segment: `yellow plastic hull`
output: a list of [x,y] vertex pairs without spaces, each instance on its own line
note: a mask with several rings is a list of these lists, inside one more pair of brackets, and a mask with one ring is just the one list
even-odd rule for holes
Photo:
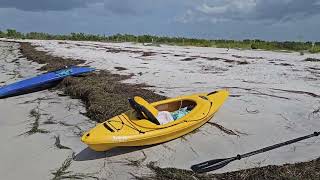
[[172,122],[162,125],[157,125],[145,119],[139,120],[135,118],[136,116],[134,111],[128,111],[120,115],[114,117],[98,125],[82,136],[81,140],[91,148],[96,151],[105,151],[112,148],[122,146],[140,146],[158,144],[178,138],[200,127],[212,118],[214,114],[222,105],[229,95],[228,91],[224,90],[221,90],[209,95],[204,93],[200,94],[195,94],[187,96],[182,96],[152,103],[151,104],[160,110],[163,108],[173,108],[180,102],[185,101],[197,103],[196,104],[195,108],[185,116]]

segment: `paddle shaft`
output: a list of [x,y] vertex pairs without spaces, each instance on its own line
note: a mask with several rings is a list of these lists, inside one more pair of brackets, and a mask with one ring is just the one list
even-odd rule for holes
[[201,163],[194,165],[190,168],[194,171],[200,173],[206,172],[222,168],[223,167],[233,161],[248,157],[265,152],[284,146],[300,141],[313,137],[318,136],[320,135],[320,132],[314,132],[312,134],[300,137],[287,141],[277,144],[271,146],[265,147],[261,149],[247,153],[241,155],[239,154],[236,156],[229,158],[221,159],[217,159],[211,160]]
[[243,158],[249,157],[260,153],[261,153],[269,151],[280,147],[288,145],[294,143],[317,136],[320,134],[320,132],[314,132],[314,133],[304,136],[300,137],[287,141],[277,144],[271,146],[265,147],[261,149],[240,155],[242,159]]

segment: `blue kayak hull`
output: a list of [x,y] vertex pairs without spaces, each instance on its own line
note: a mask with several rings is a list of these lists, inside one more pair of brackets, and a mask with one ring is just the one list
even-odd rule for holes
[[85,73],[91,72],[95,70],[94,68],[84,67],[70,67],[72,68],[68,68],[51,72],[45,73],[32,78],[27,79],[7,85],[0,88],[0,98],[8,97],[27,93],[35,91],[42,90],[55,85],[66,77],[71,76],[76,76]]

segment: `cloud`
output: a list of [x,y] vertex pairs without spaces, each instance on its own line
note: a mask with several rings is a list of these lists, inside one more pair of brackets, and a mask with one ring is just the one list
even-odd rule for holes
[[281,1],[273,0],[271,1],[262,1],[258,4],[257,5],[256,10],[255,8],[256,19],[261,19],[282,20],[293,20],[315,15],[320,14],[320,7],[319,0],[310,0],[306,1],[296,0],[283,0]]
[[101,0],[0,0],[0,8],[14,8],[25,11],[63,11],[72,9],[77,8],[86,7],[90,3],[94,3]]
[[320,12],[319,8],[320,4],[320,0],[206,0],[18,0],[0,0],[0,31],[11,27],[24,32],[39,31],[53,33],[60,33],[81,32],[99,34],[114,34],[118,33],[141,34],[151,34],[169,36],[183,36],[201,38],[210,38],[214,39],[221,38],[235,39],[252,38],[258,38],[274,40],[301,40],[296,38],[302,36],[306,40],[320,40],[320,35],[317,30],[320,28]]
[[106,16],[112,15],[121,16],[142,16],[148,14],[156,14],[166,16],[169,11],[172,13],[178,13],[182,12],[186,9],[186,5],[193,1],[193,0],[134,0],[0,0],[0,8],[13,8],[24,11],[33,12],[59,11],[69,11],[75,9],[91,9],[96,8],[96,12],[92,12],[94,13]]
[[188,21],[207,21],[211,22],[232,21],[273,21],[271,22],[279,21],[283,21],[294,20],[303,18],[315,15],[320,14],[320,0],[310,0],[306,1],[298,0],[214,0],[210,1],[206,0],[201,0],[200,4],[195,6],[188,9],[184,15],[180,17],[180,21],[185,23]]
[[118,15],[152,15],[156,14],[160,16],[166,16],[169,11],[171,15],[173,13],[179,13],[184,11],[190,3],[190,2],[194,2],[194,0],[104,0],[104,4],[105,10]]
[[151,0],[141,0],[137,1],[129,0],[105,0],[104,2],[104,6],[105,10],[117,15],[139,15],[143,14],[147,12],[149,8],[151,8],[149,3],[147,3]]

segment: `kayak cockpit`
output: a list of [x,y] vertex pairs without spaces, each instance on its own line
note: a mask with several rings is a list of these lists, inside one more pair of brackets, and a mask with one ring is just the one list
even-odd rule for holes
[[[130,120],[136,123],[144,125],[148,124],[147,127],[159,128],[166,125],[179,120],[183,117],[190,113],[198,105],[194,100],[186,99],[178,99],[167,101],[169,100],[160,101],[160,103],[154,104],[155,103],[150,104],[146,101],[139,97],[134,97],[133,99],[129,99],[129,102],[135,113],[131,114]],[[133,114],[136,117],[132,117]]]
[[191,111],[196,105],[196,102],[189,100],[178,100],[180,101],[175,101],[163,104],[160,104],[154,107],[159,111],[164,111],[173,112],[179,110],[179,109],[187,107],[187,109]]

